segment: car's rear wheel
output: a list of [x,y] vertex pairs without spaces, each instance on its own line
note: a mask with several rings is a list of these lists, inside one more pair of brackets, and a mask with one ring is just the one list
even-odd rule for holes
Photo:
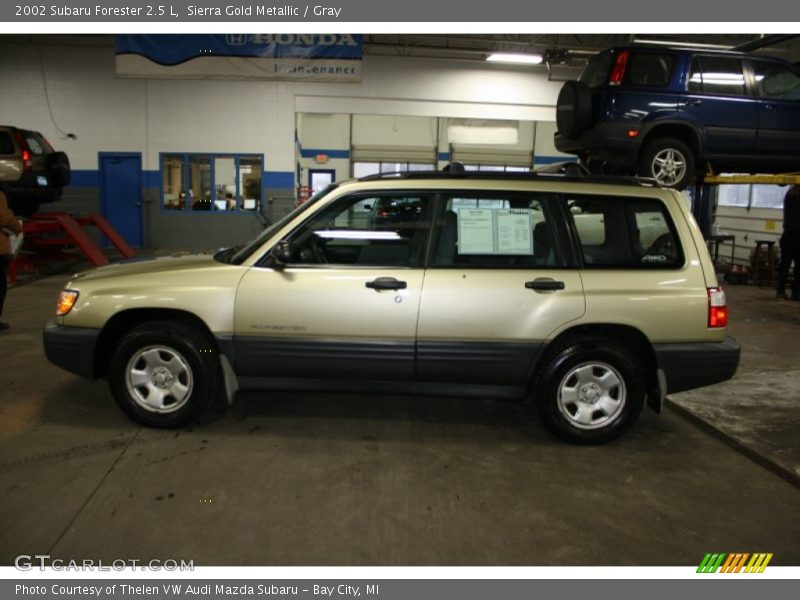
[[222,377],[218,356],[209,337],[195,328],[178,322],[160,321],[139,325],[123,337],[112,357],[109,375],[109,383],[116,402],[127,415],[141,424],[154,427],[178,427],[188,424],[203,414],[221,390]]
[[638,172],[640,176],[654,179],[660,185],[681,190],[686,188],[694,181],[695,171],[695,159],[692,151],[685,143],[677,139],[669,138],[661,138],[649,142],[642,153]]
[[558,97],[556,117],[558,131],[568,139],[576,139],[590,127],[592,119],[592,102],[591,91],[585,83],[577,81],[568,81],[563,85]]
[[597,444],[615,439],[628,430],[638,419],[645,401],[646,391],[642,366],[636,358],[626,349],[613,343],[600,340],[564,342],[551,351],[546,357],[534,389],[536,405],[548,428],[561,437],[569,441],[582,444]]

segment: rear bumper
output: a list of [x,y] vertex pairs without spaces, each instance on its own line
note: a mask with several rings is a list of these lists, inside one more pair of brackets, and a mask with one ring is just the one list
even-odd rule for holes
[[740,346],[737,340],[728,336],[723,342],[698,343],[656,344],[654,348],[658,363],[658,368],[665,373],[667,393],[673,393],[715,384],[730,379],[736,372],[740,357]]
[[86,378],[95,379],[97,375],[94,359],[96,346],[100,331],[95,329],[63,326],[58,324],[54,321],[50,321],[45,327],[43,333],[44,348],[46,357],[51,363],[68,371]]
[[641,144],[641,135],[633,138],[628,136],[628,131],[633,126],[628,123],[603,123],[595,126],[574,140],[567,139],[560,133],[555,133],[554,142],[556,149],[560,152],[582,156],[587,154],[589,159],[622,166],[631,166],[635,165]]
[[12,181],[6,182],[7,193],[10,201],[21,202],[33,200],[43,203],[53,202],[59,200],[63,194],[63,188],[50,185],[40,185],[38,178],[44,176],[49,183],[50,180],[49,175],[43,171],[24,172],[18,181]]

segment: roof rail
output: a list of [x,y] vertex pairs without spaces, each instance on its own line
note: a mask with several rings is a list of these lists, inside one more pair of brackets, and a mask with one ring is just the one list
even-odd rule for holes
[[373,174],[359,178],[358,181],[364,182],[394,179],[407,180],[416,180],[449,178],[458,179],[511,180],[539,180],[543,181],[552,180],[584,182],[592,183],[623,184],[654,187],[658,187],[657,182],[653,179],[630,176],[624,176],[595,174],[587,173],[583,167],[574,168],[578,163],[565,163],[565,167],[562,172],[539,172],[535,171],[525,172],[466,171],[462,163],[454,162],[445,166],[442,170],[390,172]]

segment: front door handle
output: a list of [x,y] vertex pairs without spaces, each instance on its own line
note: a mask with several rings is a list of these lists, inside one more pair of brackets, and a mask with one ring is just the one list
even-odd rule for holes
[[702,105],[703,101],[699,99],[694,99],[696,100],[691,100],[688,102],[687,103],[688,106],[698,106]]
[[383,290],[398,290],[407,288],[407,282],[398,280],[392,277],[380,277],[374,280],[366,282],[365,287],[378,291]]
[[535,291],[556,291],[565,289],[565,282],[554,280],[550,278],[538,278],[532,281],[525,282],[525,288],[534,290]]

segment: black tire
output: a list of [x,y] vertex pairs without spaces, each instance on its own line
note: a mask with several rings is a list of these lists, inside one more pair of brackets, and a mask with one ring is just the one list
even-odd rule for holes
[[68,157],[64,152],[54,152],[48,156],[48,171],[50,184],[55,187],[65,187],[70,183],[71,177],[71,169]]
[[591,126],[592,118],[592,93],[585,83],[577,81],[568,81],[562,87],[557,100],[557,110],[556,115],[558,132],[568,139],[572,140],[576,139]]
[[[682,141],[672,138],[659,138],[647,143],[641,155],[638,170],[639,176],[654,179],[662,186],[671,187],[682,191],[695,181],[695,169],[696,159],[691,149]],[[669,163],[669,156],[674,156],[677,162]]]
[[[136,327],[126,334],[119,343],[112,357],[109,372],[109,384],[116,402],[129,417],[142,425],[161,428],[172,428],[187,425],[202,416],[222,390],[223,378],[219,358],[212,339],[206,334],[193,327],[174,321],[153,321]],[[152,392],[154,404],[159,394],[165,395],[162,411],[146,407],[146,401]],[[141,377],[151,375],[149,382],[137,387],[129,374],[135,372]],[[141,352],[147,352],[153,359],[142,357]],[[167,366],[156,364],[153,360],[163,361]],[[183,388],[189,389],[185,395],[179,396]],[[162,368],[167,370],[167,374],[156,372]]]
[[[579,444],[598,444],[611,441],[626,432],[637,420],[645,403],[646,391],[644,370],[634,355],[622,346],[603,340],[573,340],[560,344],[546,355],[534,386],[534,402],[547,427],[562,439]],[[575,372],[581,369],[589,369],[591,377],[600,379],[608,372],[622,384],[596,400],[598,404],[591,404],[581,395],[590,382],[585,380],[581,382]],[[564,391],[575,389],[580,400],[570,403],[569,396],[561,394],[563,387]],[[578,425],[579,414],[597,421]],[[601,407],[608,405],[614,406],[616,401],[616,408],[603,416]],[[591,388],[585,391],[590,394],[595,398]]]

